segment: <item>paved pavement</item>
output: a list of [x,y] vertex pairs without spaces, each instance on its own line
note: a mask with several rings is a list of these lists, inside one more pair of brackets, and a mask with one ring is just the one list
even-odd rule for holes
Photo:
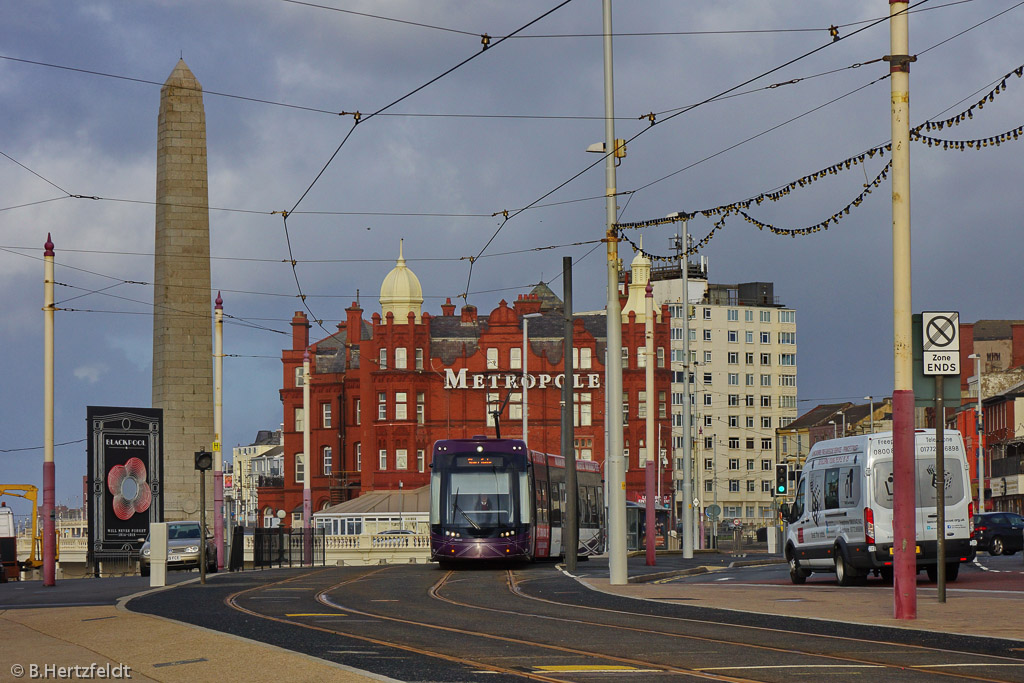
[[577,573],[581,581],[595,590],[628,597],[740,611],[918,630],[930,632],[982,636],[1024,641],[1024,591],[971,590],[966,581],[947,584],[946,603],[938,603],[936,585],[926,581],[922,572],[917,585],[917,616],[912,620],[895,618],[893,588],[874,581],[868,586],[840,587],[825,574],[814,574],[804,586],[792,585],[789,580],[768,583],[748,584],[721,582],[688,583],[677,580],[681,576],[722,571],[731,564],[781,563],[782,559],[756,553],[739,556],[698,553],[689,561],[678,554],[659,554],[654,567],[646,567],[644,555],[630,557],[627,564],[629,584],[609,585],[606,561],[599,559],[592,569],[588,563],[579,563]]
[[[32,666],[85,667],[105,667],[106,678],[115,677],[119,666],[130,667],[132,680],[186,681],[235,679],[243,665],[247,682],[280,681],[280,671],[288,671],[290,681],[336,680],[342,683],[389,679],[242,638],[129,611],[124,606],[126,597],[148,591],[148,579],[137,577],[59,581],[56,587],[44,588],[40,582],[13,582],[0,585],[0,682],[31,677]],[[1024,640],[1024,622],[1018,617],[1024,609],[1024,591],[973,591],[950,587],[945,605],[936,601],[934,584],[918,584],[917,619],[894,619],[892,587],[875,586],[840,588],[829,580],[794,586],[782,581],[754,584],[730,582],[686,583],[677,579],[688,574],[723,571],[735,563],[769,563],[782,561],[756,552],[742,557],[721,553],[698,553],[690,560],[678,554],[658,554],[656,567],[647,567],[643,555],[628,559],[629,584],[609,586],[606,558],[578,564],[577,580],[595,590],[634,598],[759,613],[921,630],[934,633],[951,633]],[[197,574],[173,573],[172,581],[198,581]],[[226,575],[213,575],[210,582]]]
[[[52,587],[45,587],[38,581],[0,583],[0,681],[41,679],[46,665],[57,667],[84,667],[75,671],[53,671],[48,678],[127,678],[124,667],[130,667],[131,681],[193,682],[197,680],[245,680],[251,683],[278,683],[286,671],[288,681],[339,681],[343,683],[390,680],[367,672],[360,672],[312,657],[249,640],[153,616],[131,613],[122,604],[127,596],[148,591],[148,577],[119,577],[115,578],[62,580]],[[170,581],[198,581],[198,573],[169,573]],[[220,574],[209,577],[210,582],[227,575]]]

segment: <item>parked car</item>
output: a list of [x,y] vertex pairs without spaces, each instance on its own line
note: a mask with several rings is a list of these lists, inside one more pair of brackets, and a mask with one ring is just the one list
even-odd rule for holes
[[[200,523],[196,521],[179,521],[167,523],[168,548],[167,569],[198,569],[200,565]],[[151,568],[151,556],[150,538],[148,534],[140,551],[139,566],[141,576],[149,576]],[[207,529],[206,534],[206,551],[207,573],[217,572],[217,559],[215,542]]]
[[1009,512],[991,512],[975,515],[973,519],[979,549],[987,550],[990,555],[1012,555],[1024,548],[1024,517],[1018,514]]

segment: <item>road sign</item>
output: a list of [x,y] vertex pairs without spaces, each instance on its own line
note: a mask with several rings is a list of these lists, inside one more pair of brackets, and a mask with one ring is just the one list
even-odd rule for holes
[[732,525],[737,528],[741,527],[742,525],[742,520],[737,518],[732,521]]
[[713,504],[706,507],[705,512],[707,517],[713,520],[718,518],[722,511],[720,506],[716,504]]
[[960,375],[959,330],[959,312],[922,312],[922,335],[923,369],[925,375]]

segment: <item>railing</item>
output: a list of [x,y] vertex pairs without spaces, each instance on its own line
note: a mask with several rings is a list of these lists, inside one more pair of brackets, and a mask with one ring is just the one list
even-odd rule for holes
[[258,487],[275,488],[283,488],[284,484],[284,476],[266,475],[258,475],[257,482]]
[[[324,540],[325,562],[328,566],[353,566],[387,564],[425,563],[429,561],[430,540],[428,534],[363,534],[359,535],[348,535],[326,536]],[[246,566],[253,566],[255,545],[253,536],[246,534],[244,548]]]
[[992,471],[990,476],[995,477],[1012,476],[1020,474],[1024,474],[1024,457],[1018,455],[1002,458],[993,458],[991,462]]

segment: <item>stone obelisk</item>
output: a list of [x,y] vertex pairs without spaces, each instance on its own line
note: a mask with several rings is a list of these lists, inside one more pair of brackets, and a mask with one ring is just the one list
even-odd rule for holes
[[[201,86],[184,61],[180,59],[161,89],[158,130],[156,195],[152,406],[163,409],[164,479],[164,520],[199,519],[199,474],[194,467],[194,452],[204,449],[212,452],[213,432],[213,371],[212,320],[206,130]],[[213,501],[210,488],[205,500]]]

